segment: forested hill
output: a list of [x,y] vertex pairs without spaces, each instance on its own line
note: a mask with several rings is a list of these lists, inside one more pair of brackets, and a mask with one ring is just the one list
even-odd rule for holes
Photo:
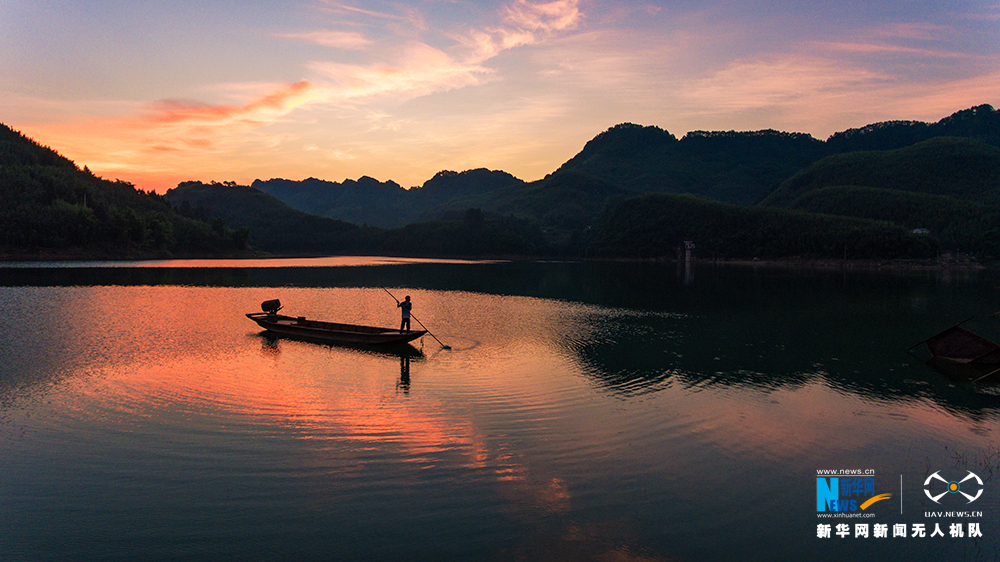
[[274,196],[295,209],[315,215],[342,220],[356,224],[391,228],[435,218],[440,214],[436,207],[458,198],[473,196],[525,183],[507,172],[476,169],[462,172],[442,171],[419,187],[405,189],[393,181],[381,182],[365,175],[356,181],[348,179],[341,183],[320,180],[315,178],[298,181],[282,179],[256,180],[250,186]]
[[992,106],[986,104],[959,111],[934,123],[928,123],[916,121],[892,121],[876,123],[862,128],[851,129],[832,135],[826,142],[831,153],[842,153],[855,151],[888,150],[906,147],[937,137],[956,137],[974,139],[1000,148],[1000,111],[995,110]]
[[538,225],[526,219],[499,216],[476,209],[446,213],[434,220],[412,224],[392,229],[356,225],[342,221],[312,215],[293,209],[276,198],[257,189],[229,182],[219,183],[184,182],[166,194],[165,198],[177,207],[202,209],[224,219],[230,224],[249,230],[251,247],[275,254],[316,255],[352,255],[365,254],[431,257],[503,257],[552,255],[555,250],[547,244]]
[[947,137],[939,137],[900,149],[881,151],[861,151],[830,156],[812,164],[784,182],[761,202],[765,205],[790,206],[800,196],[814,189],[833,186],[862,186],[944,196],[981,204],[1000,204],[1000,148],[970,139]]
[[956,248],[984,259],[1000,259],[1000,119],[996,110],[985,105],[958,112],[934,124],[895,120],[835,134],[824,142],[805,134],[773,131],[739,132],[692,132],[679,139],[661,128],[624,123],[597,135],[574,157],[543,179],[527,183],[507,173],[482,169],[439,173],[419,187],[410,189],[368,177],[336,183],[313,179],[256,181],[252,187],[225,183],[185,182],[164,196],[141,192],[128,183],[106,181],[8,128],[0,126],[0,193],[10,211],[0,216],[0,250],[6,255],[81,255],[119,257],[226,254],[251,248],[277,254],[339,254],[374,253],[435,256],[673,257],[675,248],[687,239],[716,257],[927,258]]
[[667,132],[655,127],[626,123],[615,126],[587,143],[581,152],[560,167],[559,172],[577,172],[610,182],[636,194],[650,192],[688,193],[736,204],[752,204],[761,199],[781,181],[791,176],[805,165],[826,155],[826,145],[810,135],[769,130],[750,132],[691,132],[679,140]]
[[894,121],[878,123],[834,134],[825,142],[803,133],[788,133],[771,130],[747,132],[690,132],[680,140],[656,127],[627,124],[617,125],[588,142],[581,152],[564,164],[559,171],[575,171],[608,181],[635,193],[658,192],[695,194],[726,202],[746,205],[760,201],[781,183],[809,164],[828,156],[858,151],[879,151],[897,149],[939,137],[961,137],[1000,147],[1000,113],[987,104],[954,113],[933,124],[914,121]]
[[201,256],[234,255],[246,252],[247,232],[230,230],[222,220],[185,216],[174,209],[159,195],[139,191],[129,183],[105,180],[92,174],[87,168],[81,170],[71,161],[0,123],[0,198],[4,205],[4,212],[0,214],[0,259],[65,258],[141,258],[180,256],[192,257]]
[[[254,182],[251,186],[277,197],[297,210],[363,225],[391,227],[433,219],[445,210],[472,207],[541,219],[538,208],[549,206],[553,219],[563,223],[592,221],[594,206],[601,207],[609,196],[654,192],[695,194],[724,202],[745,205],[755,204],[808,165],[829,156],[859,151],[884,151],[910,146],[937,137],[961,137],[1000,147],[1000,113],[987,104],[954,113],[935,123],[912,121],[888,121],[840,132],[823,141],[806,134],[768,130],[744,132],[730,131],[692,131],[680,139],[658,127],[625,123],[616,125],[587,142],[583,149],[546,179],[527,183],[505,172],[480,169],[461,172],[442,171],[419,187],[405,189],[393,181],[380,182],[369,177],[337,183],[312,178],[301,181],[274,179]],[[566,202],[558,201],[553,192],[567,190],[567,178],[577,178],[585,184],[599,182],[607,186],[598,190],[587,188],[572,203],[580,212],[565,208]],[[521,209],[514,201],[524,201],[535,210]],[[560,178],[553,185],[550,178]]]
[[762,204],[809,212],[886,221],[911,229],[921,229],[946,248],[959,250],[985,258],[1000,259],[1000,148],[969,138],[940,137],[928,140],[909,147],[894,150],[853,152],[827,157],[809,166],[783,183],[764,200]]
[[188,181],[165,193],[164,198],[173,205],[182,209],[202,209],[232,225],[249,231],[248,243],[252,247],[269,253],[288,254],[353,254],[363,237],[362,228],[350,223],[308,214],[294,209],[275,198],[256,189],[229,182],[221,183],[215,182],[207,183]]

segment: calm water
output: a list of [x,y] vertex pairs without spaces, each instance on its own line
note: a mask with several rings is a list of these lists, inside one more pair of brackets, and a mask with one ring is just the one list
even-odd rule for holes
[[[1000,554],[999,497],[1000,393],[950,381],[905,352],[908,347],[954,323],[978,315],[967,327],[999,339],[1000,278],[993,274],[797,272],[703,265],[686,274],[667,264],[471,263],[351,258],[286,261],[12,264],[0,269],[0,516],[0,560],[597,560],[996,559]],[[410,355],[345,348],[268,337],[243,315],[278,297],[288,314],[392,327],[399,313],[381,286],[414,299],[414,313],[450,350],[425,336]],[[817,469],[873,471],[876,491],[893,495],[869,508],[864,519],[821,519],[817,513]],[[926,478],[935,472],[957,481],[969,471],[981,477],[983,494],[972,504],[951,493],[935,505],[924,493]],[[942,527],[945,537],[912,537],[914,524]],[[928,511],[971,510],[966,516],[926,517]],[[889,537],[873,537],[877,523],[889,526]],[[834,526],[831,538],[817,536],[823,522]],[[849,523],[851,536],[837,536],[837,523]],[[891,536],[896,524],[906,524],[907,537]],[[871,536],[857,536],[857,523],[868,525]],[[968,537],[971,522],[983,536]],[[948,536],[953,523],[964,536]]]

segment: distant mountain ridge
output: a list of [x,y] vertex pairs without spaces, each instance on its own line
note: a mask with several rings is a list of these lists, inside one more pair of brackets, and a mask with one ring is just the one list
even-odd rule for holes
[[38,248],[89,249],[105,255],[128,256],[239,252],[248,247],[277,254],[321,255],[361,253],[462,257],[547,256],[660,259],[674,256],[678,244],[693,239],[699,251],[721,258],[788,257],[891,259],[897,257],[927,259],[947,248],[1000,260],[1000,118],[991,105],[962,110],[933,124],[905,121],[886,122],[839,133],[822,142],[806,134],[774,131],[694,131],[679,139],[661,128],[622,123],[596,136],[575,156],[542,180],[526,182],[500,170],[442,171],[419,187],[408,189],[368,177],[336,183],[316,179],[255,181],[254,187],[225,183],[184,182],[163,196],[139,191],[128,183],[105,181],[16,132],[0,127],[0,193],[10,211],[0,216],[0,252],[31,252]]
[[[266,192],[302,211],[358,224],[392,227],[417,221],[430,220],[449,210],[474,207],[492,212],[532,218],[549,225],[593,222],[597,210],[612,197],[653,192],[693,194],[733,204],[752,205],[765,199],[784,182],[809,165],[829,156],[859,151],[894,150],[942,136],[961,137],[1000,147],[1000,113],[987,104],[956,112],[933,124],[915,121],[888,121],[836,133],[824,142],[804,133],[790,133],[771,130],[749,131],[691,131],[680,139],[658,127],[624,123],[612,127],[589,140],[580,152],[542,180],[527,183],[503,171],[473,170],[462,172],[442,171],[419,188],[404,189],[393,181],[381,182],[368,177],[336,183],[311,178],[300,182],[278,179],[253,182],[252,186]],[[585,187],[570,201],[557,195],[566,193],[567,177],[576,177]],[[595,181],[605,186],[594,190]]]
[[[316,180],[289,183],[274,179],[266,185],[276,193],[286,190],[305,200],[325,201],[328,206],[368,213],[370,226],[389,208],[398,218],[415,217],[421,222],[385,232],[369,230],[348,246],[376,251],[452,255],[515,254],[657,259],[674,256],[679,243],[693,239],[699,251],[721,258],[786,257],[889,259],[895,258],[930,259],[942,248],[959,247],[987,258],[1000,258],[1000,159],[1000,148],[984,141],[993,138],[996,112],[987,105],[942,119],[940,127],[896,121],[843,134],[839,146],[893,146],[917,139],[918,143],[898,148],[837,153],[829,144],[806,135],[768,130],[752,132],[691,132],[680,140],[662,129],[626,123],[612,127],[586,144],[579,154],[544,179],[528,183],[500,171],[441,172],[418,189],[405,190],[394,183],[365,178],[338,184]],[[227,214],[240,205],[235,192],[214,187],[215,208]],[[286,212],[275,198],[273,212],[262,206],[254,215],[274,215],[267,225],[288,224],[281,231],[290,231],[305,220],[278,221]],[[183,185],[167,195],[175,201],[192,198]],[[965,138],[933,136],[941,131],[969,133]],[[224,215],[235,224],[257,230],[257,225]],[[269,244],[283,234],[254,239]],[[309,229],[297,236],[312,237]],[[470,243],[482,239],[490,244]]]
[[552,253],[536,224],[526,220],[494,216],[472,208],[462,213],[447,213],[438,220],[422,222],[392,229],[359,226],[343,221],[312,215],[294,209],[272,196],[252,187],[226,183],[183,182],[163,196],[177,207],[205,210],[250,233],[249,242],[254,248],[275,254],[294,255],[347,255],[368,254],[430,257],[461,256],[474,257],[541,256]]
[[476,169],[462,172],[441,171],[421,186],[407,190],[393,181],[381,182],[365,175],[356,181],[348,179],[341,183],[310,178],[300,181],[273,179],[266,181],[256,180],[250,185],[281,200],[293,208],[310,214],[347,221],[355,224],[391,228],[429,219],[440,214],[431,212],[438,206],[453,199],[473,196],[525,182],[505,172]]

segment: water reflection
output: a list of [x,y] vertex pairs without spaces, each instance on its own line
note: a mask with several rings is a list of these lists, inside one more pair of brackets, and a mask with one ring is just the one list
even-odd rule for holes
[[275,356],[281,353],[279,340],[284,339],[304,342],[319,346],[328,346],[378,357],[391,358],[398,357],[400,366],[400,375],[396,386],[404,395],[408,395],[410,390],[410,377],[411,361],[415,360],[419,361],[425,359],[423,352],[409,343],[396,345],[382,346],[355,344],[349,344],[322,342],[316,342],[306,338],[300,338],[289,335],[281,335],[268,331],[262,331],[258,335],[261,339],[263,352],[267,355]]
[[[956,320],[1000,310],[995,272],[860,272],[712,266],[701,263],[660,264],[493,262],[489,263],[365,260],[347,257],[345,262],[323,262],[322,268],[296,262],[269,262],[267,267],[195,267],[183,262],[162,262],[153,267],[0,267],[0,286],[184,286],[319,288],[383,286],[545,298],[597,306],[596,310],[569,321],[561,338],[594,379],[616,392],[643,393],[673,383],[684,385],[747,385],[762,388],[795,387],[820,377],[832,386],[882,399],[932,399],[951,409],[975,411],[993,406],[994,400],[947,380],[904,354],[907,347]],[[483,314],[501,316],[505,312],[466,311],[451,307],[441,313],[449,315]]]
[[420,347],[419,349],[410,343],[378,345],[369,345],[358,343],[336,343],[318,339],[288,334],[278,334],[265,330],[257,334],[264,341],[263,345],[272,347],[276,350],[279,339],[284,339],[311,343],[315,345],[333,347],[351,350],[376,356],[393,357],[420,358],[424,357],[422,340],[418,340]]
[[[581,362],[583,370],[611,392],[627,396],[636,396],[677,385],[683,388],[730,387],[768,391],[799,388],[815,382],[880,401],[926,400],[973,418],[1000,409],[1000,398],[992,385],[949,379],[906,353],[903,335],[885,332],[883,325],[857,322],[853,313],[844,314],[840,303],[832,302],[827,306],[797,314],[763,313],[749,315],[736,313],[691,315],[594,308],[582,313],[580,324],[590,328],[563,342]],[[816,328],[821,316],[825,325],[821,331]]]
[[406,355],[400,355],[400,375],[399,382],[396,389],[403,391],[403,394],[408,395],[410,390],[410,357]]
[[[411,264],[265,273],[252,268],[245,274],[282,285],[223,287],[162,285],[26,286],[0,288],[0,327],[7,338],[0,367],[0,437],[11,454],[0,456],[0,487],[9,492],[0,510],[12,539],[0,546],[0,559],[78,559],[85,547],[97,558],[255,558],[265,551],[296,559],[323,560],[333,552],[346,559],[791,559],[819,557],[808,490],[816,468],[874,467],[882,474],[910,474],[951,462],[956,446],[967,453],[996,440],[997,410],[916,363],[906,363],[905,347],[924,338],[944,314],[989,305],[994,296],[976,279],[941,284],[935,276],[869,276],[702,270],[687,285],[674,268],[642,264]],[[277,295],[297,314],[384,326],[399,317],[395,305],[379,287],[403,285],[421,305],[420,318],[453,349],[430,343],[417,353],[343,347],[268,336],[242,315]],[[928,556],[951,560],[968,543],[895,541],[879,553],[893,559]],[[921,510],[920,479],[915,479],[906,512]],[[318,286],[287,286],[311,279]]]

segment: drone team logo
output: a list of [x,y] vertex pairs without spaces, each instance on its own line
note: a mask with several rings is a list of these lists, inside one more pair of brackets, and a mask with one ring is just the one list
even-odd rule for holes
[[983,482],[981,478],[971,471],[967,471],[967,475],[961,480],[954,480],[950,481],[941,476],[938,471],[928,476],[924,483],[924,493],[931,501],[940,504],[940,500],[948,494],[959,494],[963,496],[967,499],[969,504],[977,500],[981,495],[983,491]]

